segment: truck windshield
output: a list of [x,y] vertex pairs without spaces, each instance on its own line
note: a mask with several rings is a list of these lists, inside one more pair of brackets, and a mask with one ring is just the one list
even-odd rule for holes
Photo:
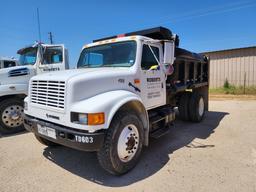
[[29,48],[23,51],[22,52],[20,55],[19,61],[20,65],[31,65],[35,64],[37,56],[37,48]]
[[85,68],[106,67],[129,67],[133,65],[135,61],[136,53],[136,42],[134,41],[127,41],[125,42],[120,42],[101,45],[84,49],[81,54],[78,63],[77,68],[82,68],[87,67]]

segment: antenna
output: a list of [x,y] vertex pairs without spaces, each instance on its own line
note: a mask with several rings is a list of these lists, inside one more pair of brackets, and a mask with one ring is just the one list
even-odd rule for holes
[[52,32],[47,33],[49,34],[49,39],[51,44],[53,44],[53,37]]
[[39,41],[41,44],[41,35],[40,22],[39,12],[39,8],[37,8],[37,17],[38,29]]

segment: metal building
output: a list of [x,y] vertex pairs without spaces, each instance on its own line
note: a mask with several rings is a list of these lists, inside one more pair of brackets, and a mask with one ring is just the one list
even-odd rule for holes
[[226,79],[233,85],[240,86],[256,86],[256,46],[251,46],[253,47],[248,47],[216,51],[206,52],[202,53],[210,57],[210,88],[222,87]]

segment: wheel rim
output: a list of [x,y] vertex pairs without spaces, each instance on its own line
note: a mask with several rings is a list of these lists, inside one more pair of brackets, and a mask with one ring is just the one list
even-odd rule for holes
[[136,126],[132,124],[125,126],[120,135],[118,141],[117,149],[118,151],[118,155],[119,159],[123,162],[127,162],[131,160],[137,152],[139,144],[139,134],[138,130]]
[[202,97],[201,97],[199,101],[199,115],[202,116],[204,112],[204,101]]
[[8,107],[3,111],[2,116],[2,121],[7,127],[11,127],[12,128],[17,127],[21,125],[22,125],[23,121],[22,115],[23,111],[23,107],[18,105],[12,105]]

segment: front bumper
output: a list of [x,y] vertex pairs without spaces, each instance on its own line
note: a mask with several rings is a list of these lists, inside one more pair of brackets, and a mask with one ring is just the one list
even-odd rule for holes
[[[84,151],[97,151],[102,147],[104,140],[105,134],[105,130],[99,132],[93,133],[89,133],[81,130],[77,130],[67,127],[59,125],[42,120],[25,115],[24,118],[24,125],[27,130],[37,135],[53,142],[56,143],[72,148]],[[56,134],[56,139],[43,135],[38,132],[38,125],[45,126],[43,127],[48,127],[55,130]]]

